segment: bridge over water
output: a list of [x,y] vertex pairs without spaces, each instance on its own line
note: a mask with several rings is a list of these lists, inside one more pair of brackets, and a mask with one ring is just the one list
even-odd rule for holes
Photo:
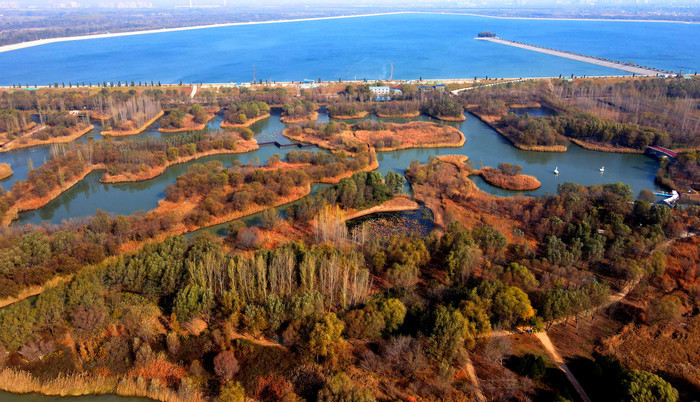
[[657,157],[662,157],[664,156],[670,158],[675,158],[679,155],[677,153],[667,148],[655,146],[648,146],[645,152],[649,154],[653,155]]
[[266,142],[258,143],[258,146],[270,145],[274,145],[278,147],[279,148],[288,148],[292,147],[305,148],[310,148],[317,147],[317,145],[313,144],[309,144],[293,143],[283,144],[277,141],[268,141],[270,142]]

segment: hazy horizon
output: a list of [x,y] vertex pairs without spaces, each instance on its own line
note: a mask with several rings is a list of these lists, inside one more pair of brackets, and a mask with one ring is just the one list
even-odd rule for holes
[[498,0],[494,1],[474,0],[445,0],[423,1],[379,0],[365,0],[360,2],[349,0],[339,0],[330,5],[326,2],[318,0],[280,0],[272,2],[261,0],[179,0],[175,1],[169,0],[8,0],[2,0],[0,4],[0,8],[6,9],[29,8],[167,8],[202,7],[257,8],[302,7],[322,7],[326,9],[339,7],[348,8],[389,7],[402,9],[414,7],[426,8],[430,7],[443,8],[480,8],[484,9],[504,7],[513,8],[584,8],[588,9],[618,7],[685,7],[695,5],[700,5],[700,0],[680,0],[671,2],[654,0]]

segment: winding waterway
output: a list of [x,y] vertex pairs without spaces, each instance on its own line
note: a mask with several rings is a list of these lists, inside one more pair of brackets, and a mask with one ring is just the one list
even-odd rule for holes
[[[412,149],[378,153],[379,170],[383,175],[390,171],[402,173],[414,159],[424,163],[433,155],[459,154],[468,156],[474,167],[487,166],[497,166],[501,162],[520,164],[524,169],[524,173],[536,176],[543,184],[538,190],[527,192],[514,192],[493,187],[478,177],[473,178],[481,189],[490,193],[505,196],[517,194],[540,195],[557,192],[557,185],[568,181],[586,185],[620,182],[630,185],[636,195],[641,189],[654,189],[654,178],[659,162],[644,155],[607,153],[586,150],[571,143],[566,153],[551,153],[524,151],[515,148],[504,138],[473,115],[466,113],[466,121],[458,123],[438,121],[422,115],[413,119],[379,119],[384,121],[403,122],[412,120],[433,121],[458,128],[467,137],[463,147]],[[126,215],[155,208],[164,195],[165,188],[171,184],[193,164],[219,160],[226,166],[230,166],[236,161],[242,163],[264,164],[267,159],[276,154],[284,155],[293,148],[280,149],[274,146],[262,146],[257,150],[242,154],[216,155],[169,167],[164,174],[150,180],[132,183],[105,184],[98,181],[103,172],[94,172],[42,208],[20,214],[19,224],[48,222],[57,224],[69,219],[91,216],[99,209],[115,214]],[[273,141],[290,142],[280,134],[286,125],[280,122],[279,110],[273,110],[272,116],[251,126],[259,142]],[[6,157],[19,159],[20,166],[28,164],[21,160],[27,151],[20,150],[6,153]],[[160,135],[155,124],[139,136]],[[222,118],[218,117],[208,124],[217,128]],[[321,122],[329,120],[327,114],[322,112],[319,118]],[[216,232],[227,225],[221,225],[212,230]],[[600,166],[605,166],[605,173],[599,173]],[[555,167],[560,171],[559,175],[552,174]],[[378,119],[371,114],[366,119]],[[254,222],[256,218],[252,216],[249,221]],[[287,206],[278,208],[283,211]]]

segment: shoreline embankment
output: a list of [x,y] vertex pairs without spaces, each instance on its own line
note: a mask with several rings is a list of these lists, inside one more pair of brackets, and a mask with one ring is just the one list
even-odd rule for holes
[[408,14],[412,12],[399,11],[398,12],[376,13],[352,15],[346,15],[322,17],[258,21],[253,21],[229,23],[201,25],[179,27],[134,31],[127,31],[123,32],[73,36],[42,39],[14,44],[0,46],[0,53],[23,49],[47,44],[83,40],[98,39],[149,34],[154,34],[192,30],[216,28],[236,26],[256,25],[298,22],[366,17],[403,14]]
[[654,69],[610,60],[606,60],[590,56],[570,52],[561,50],[547,48],[523,43],[495,37],[479,37],[475,40],[481,40],[514,47],[578,61],[624,71],[638,75],[647,76],[653,76],[661,74],[674,74],[670,72]]

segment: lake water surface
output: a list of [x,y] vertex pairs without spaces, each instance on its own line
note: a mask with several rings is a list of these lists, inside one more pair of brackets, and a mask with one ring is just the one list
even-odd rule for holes
[[684,68],[686,72],[700,70],[700,41],[695,40],[700,34],[700,24],[640,22],[500,19],[476,16],[414,13],[353,18],[235,26],[53,43],[0,54],[0,84],[24,83],[46,85],[56,82],[159,81],[164,83],[233,82],[250,82],[253,78],[253,65],[258,79],[280,81],[299,81],[303,79],[345,80],[390,78],[392,62],[394,79],[498,77],[527,77],[569,75],[621,75],[622,71],[474,39],[478,32],[489,30],[504,38],[565,50],[675,71]]

